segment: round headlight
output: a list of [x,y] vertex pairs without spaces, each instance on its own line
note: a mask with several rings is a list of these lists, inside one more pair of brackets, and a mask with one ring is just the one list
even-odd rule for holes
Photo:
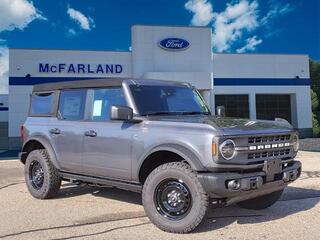
[[225,140],[220,146],[220,152],[224,159],[229,160],[233,158],[235,154],[235,144],[233,140],[229,139]]
[[299,147],[299,138],[298,134],[294,134],[293,139],[293,147],[294,151],[298,151]]

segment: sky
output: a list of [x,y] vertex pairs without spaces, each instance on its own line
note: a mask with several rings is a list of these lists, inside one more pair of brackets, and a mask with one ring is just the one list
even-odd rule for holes
[[157,25],[175,25],[206,26],[212,28],[212,52],[251,53],[268,53],[307,54],[315,60],[320,61],[320,0],[103,0],[0,0],[0,93],[7,91],[6,83],[8,78],[8,48],[76,49],[99,50],[130,50],[131,26],[136,24]]

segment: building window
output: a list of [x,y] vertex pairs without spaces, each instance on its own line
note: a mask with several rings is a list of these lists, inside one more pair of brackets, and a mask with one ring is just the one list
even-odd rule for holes
[[245,118],[249,118],[249,96],[247,95],[215,95],[215,103],[216,107],[219,106],[224,106],[225,108],[226,116],[228,117]]
[[285,119],[291,123],[291,106],[290,95],[286,95],[266,94],[257,94],[256,97],[256,111],[257,119],[273,120],[276,118],[281,118]]

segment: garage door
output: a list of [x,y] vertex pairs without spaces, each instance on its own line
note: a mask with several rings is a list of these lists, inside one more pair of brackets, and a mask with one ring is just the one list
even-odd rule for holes
[[290,95],[283,95],[263,94],[257,94],[256,97],[256,113],[257,119],[273,120],[276,118],[281,118],[285,119],[291,123],[291,104]]

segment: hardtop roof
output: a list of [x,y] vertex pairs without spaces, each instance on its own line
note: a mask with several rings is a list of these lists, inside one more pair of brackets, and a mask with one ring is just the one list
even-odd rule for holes
[[97,78],[99,79],[92,79],[76,80],[60,82],[47,83],[37,84],[33,86],[33,92],[38,92],[58,90],[67,89],[91,88],[108,87],[120,87],[124,81],[128,80],[129,82],[131,79],[133,84],[136,83],[140,85],[146,85],[144,84],[153,85],[157,85],[161,84],[168,85],[184,85],[188,83],[181,82],[164,80],[148,79],[121,78],[105,78],[101,79]]

